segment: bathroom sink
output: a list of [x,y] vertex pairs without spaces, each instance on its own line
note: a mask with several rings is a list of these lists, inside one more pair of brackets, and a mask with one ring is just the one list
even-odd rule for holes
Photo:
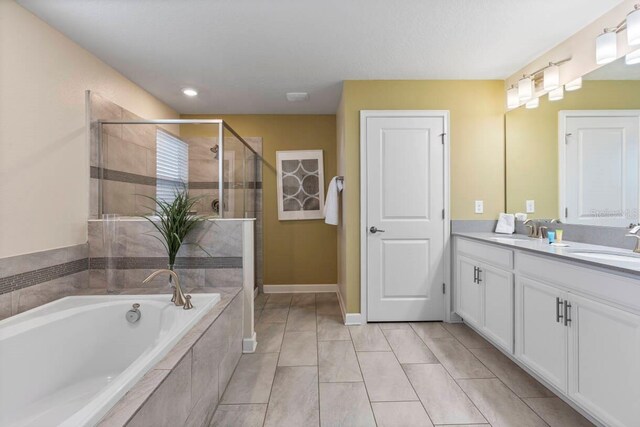
[[640,264],[640,256],[633,253],[610,252],[606,251],[596,251],[579,250],[569,252],[574,255],[597,260],[606,261],[631,262]]

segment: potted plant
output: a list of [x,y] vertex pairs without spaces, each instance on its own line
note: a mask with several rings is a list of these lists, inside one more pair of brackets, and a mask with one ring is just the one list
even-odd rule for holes
[[[148,207],[152,213],[143,217],[149,221],[160,235],[150,234],[155,238],[160,241],[167,253],[169,261],[168,265],[168,269],[174,271],[177,254],[183,244],[195,244],[210,256],[206,250],[196,243],[190,242],[185,242],[185,239],[198,223],[206,219],[202,216],[193,214],[195,204],[199,201],[199,197],[190,197],[185,185],[180,189],[176,189],[174,201],[168,201],[149,196],[144,196],[153,201],[156,207],[152,208]],[[171,276],[169,282],[171,285]]]

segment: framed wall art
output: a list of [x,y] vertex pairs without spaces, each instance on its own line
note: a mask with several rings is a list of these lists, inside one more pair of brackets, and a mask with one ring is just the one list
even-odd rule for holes
[[322,219],[324,207],[324,181],[323,154],[322,150],[301,150],[297,151],[276,151],[277,172],[278,220],[301,220]]

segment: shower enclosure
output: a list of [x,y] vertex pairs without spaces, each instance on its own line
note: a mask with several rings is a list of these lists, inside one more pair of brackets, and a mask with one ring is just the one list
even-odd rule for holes
[[124,216],[135,216],[151,214],[153,202],[149,197],[170,200],[177,190],[187,188],[190,195],[198,198],[194,213],[210,217],[227,218],[256,218],[259,210],[259,191],[261,187],[261,138],[244,138],[222,119],[191,119],[137,120],[97,120],[97,167],[92,167],[92,178],[97,178],[97,219],[109,214]]

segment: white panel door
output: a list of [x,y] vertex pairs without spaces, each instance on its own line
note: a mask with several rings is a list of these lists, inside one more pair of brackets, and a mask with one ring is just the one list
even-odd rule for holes
[[566,157],[565,161],[566,185],[564,192],[566,200],[566,221],[570,223],[593,225],[628,226],[629,222],[637,222],[639,204],[639,117],[614,116],[566,117]]
[[442,135],[445,131],[445,118],[441,116],[428,117],[366,117],[366,168],[367,202],[366,207],[367,249],[367,316],[369,321],[407,321],[444,320],[444,296],[442,291],[444,280],[444,148]]
[[516,324],[520,332],[517,336],[516,355],[529,367],[542,377],[562,391],[567,391],[567,329],[561,317],[563,312],[561,303],[566,299],[566,293],[554,287],[532,280],[521,277],[517,279]]
[[570,363],[569,396],[595,414],[609,426],[637,426],[640,419],[640,316],[635,315],[607,305],[570,294],[571,310],[569,357]]

